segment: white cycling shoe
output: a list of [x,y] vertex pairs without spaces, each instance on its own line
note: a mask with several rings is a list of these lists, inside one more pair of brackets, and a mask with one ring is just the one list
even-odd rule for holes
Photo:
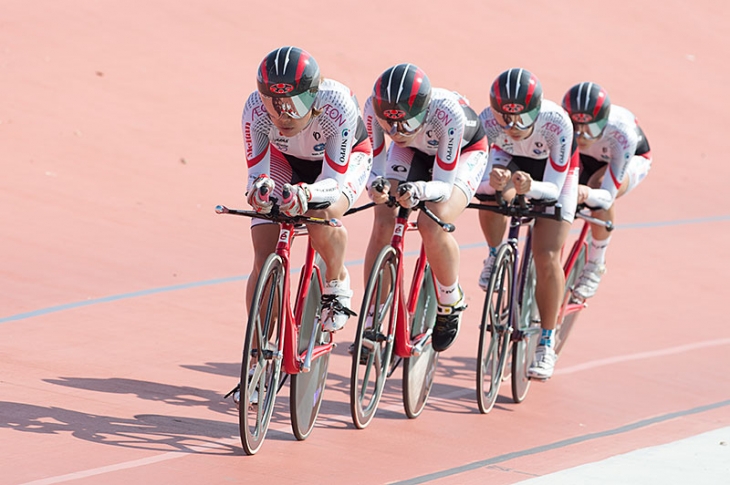
[[535,358],[527,373],[528,377],[539,379],[547,379],[553,376],[555,364],[557,360],[557,356],[553,348],[548,346],[541,346],[543,345],[537,347],[536,351]]
[[596,292],[602,277],[606,273],[606,268],[605,264],[600,264],[595,262],[589,261],[583,269],[573,292],[573,295],[583,300],[593,297]]
[[343,329],[350,316],[356,316],[356,313],[350,309],[353,292],[350,288],[350,279],[348,274],[345,280],[332,280],[325,283],[322,298],[322,306],[321,319],[324,331],[333,332]]

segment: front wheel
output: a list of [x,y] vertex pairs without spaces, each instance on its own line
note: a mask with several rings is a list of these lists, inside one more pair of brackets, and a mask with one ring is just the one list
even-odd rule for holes
[[512,299],[514,252],[511,246],[505,244],[500,249],[496,257],[485,300],[480,328],[480,335],[477,360],[477,401],[480,412],[484,414],[489,413],[495,404],[504,374],[505,366],[509,352],[512,330],[510,319],[510,303]]
[[390,332],[394,327],[394,319],[397,313],[396,280],[398,257],[394,248],[387,246],[379,254],[374,264],[364,293],[355,340],[351,348],[352,359],[350,393],[350,405],[353,422],[357,428],[362,429],[368,426],[375,414],[387,377],[393,349],[394,339]]
[[528,370],[532,363],[541,335],[540,319],[535,296],[536,278],[535,265],[531,256],[524,270],[524,284],[519,309],[519,314],[517,326],[518,337],[513,344],[512,357],[512,395],[514,403],[521,403],[525,398],[530,386],[530,379],[527,374]]
[[282,326],[280,320],[285,318],[283,290],[285,276],[282,261],[279,256],[272,254],[266,260],[259,275],[250,308],[242,361],[239,409],[239,430],[244,451],[249,455],[255,454],[263,444],[272,415],[281,375],[281,338]]
[[437,308],[437,301],[431,268],[427,265],[419,289],[413,289],[418,291],[417,305],[411,320],[411,344],[418,346],[417,352],[405,360],[403,376],[403,393],[405,413],[411,419],[418,417],[424,408],[433,384],[438,354],[432,347],[430,335],[435,324]]
[[[293,433],[298,440],[303,440],[307,438],[313,429],[321,407],[327,377],[330,352],[328,352],[312,361],[309,372],[301,372],[291,376],[290,402],[290,410]],[[320,278],[313,272],[301,319],[298,338],[298,352],[300,356],[309,348],[310,341],[313,337],[314,347],[331,343],[331,333],[323,331],[320,320],[321,310],[321,295]],[[323,260],[317,255],[314,264],[320,268],[320,274],[324,274],[326,270]]]

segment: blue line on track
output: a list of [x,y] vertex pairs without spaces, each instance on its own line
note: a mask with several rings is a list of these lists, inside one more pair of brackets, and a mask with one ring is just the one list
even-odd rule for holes
[[[145,290],[93,299],[49,307],[41,309],[0,318],[0,324],[8,322],[22,320],[73,309],[104,303],[147,296],[151,295],[233,282],[244,281],[248,280],[248,275],[244,275],[189,283]],[[723,215],[719,216],[693,219],[625,224],[618,226],[616,230],[641,229],[663,227],[730,221],[730,215]],[[485,242],[460,245],[461,251],[485,246]],[[346,266],[357,266],[363,264],[363,260],[347,261]],[[408,257],[419,253],[415,251],[407,254]],[[300,271],[294,268],[293,272]]]

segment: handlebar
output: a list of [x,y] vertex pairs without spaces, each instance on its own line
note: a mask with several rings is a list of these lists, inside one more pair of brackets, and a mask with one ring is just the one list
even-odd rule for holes
[[[562,220],[562,206],[554,200],[528,200],[524,194],[518,194],[510,203],[504,200],[500,191],[496,191],[494,198],[498,205],[473,204],[473,203],[468,204],[467,208],[482,210],[486,210],[514,218],[544,218],[558,220]],[[555,207],[554,213],[549,213],[545,212],[546,207]],[[489,198],[484,199],[489,201]]]

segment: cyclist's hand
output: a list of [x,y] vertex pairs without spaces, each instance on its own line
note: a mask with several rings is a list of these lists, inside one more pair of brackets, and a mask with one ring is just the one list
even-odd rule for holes
[[512,180],[516,190],[516,193],[523,195],[527,193],[531,189],[532,177],[528,173],[520,171],[516,171],[512,177]]
[[578,205],[583,204],[586,202],[590,194],[591,189],[587,186],[583,185],[579,185],[578,188],[578,194],[577,203]]
[[398,190],[397,201],[400,206],[407,208],[411,208],[415,206],[420,202],[424,195],[426,182],[422,181],[418,181],[416,182],[407,182],[400,184]]
[[275,185],[274,181],[265,174],[262,174],[254,181],[248,194],[248,203],[257,213],[268,214],[271,210],[273,203],[269,200],[270,196],[273,192]]
[[506,168],[500,167],[494,167],[489,175],[489,182],[491,186],[497,191],[503,191],[510,180],[512,174],[510,170]]
[[282,201],[280,205],[280,212],[287,216],[292,217],[302,215],[308,211],[308,203],[311,198],[311,193],[307,185],[303,183],[292,185],[287,183],[283,186],[282,193]]
[[369,188],[368,193],[372,201],[376,204],[382,204],[386,203],[389,199],[390,185],[389,181],[383,177],[379,177],[374,180]]

